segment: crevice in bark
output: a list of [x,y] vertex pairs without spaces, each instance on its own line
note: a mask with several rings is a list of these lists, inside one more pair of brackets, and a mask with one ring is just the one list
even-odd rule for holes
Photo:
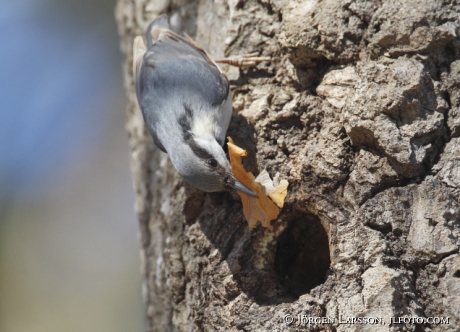
[[274,13],[274,11],[271,4],[269,3],[271,2],[261,1],[259,0],[258,3],[260,3],[261,6],[266,9],[268,14],[271,15],[275,14]]
[[[370,196],[364,200],[359,206],[362,206],[375,197],[386,190],[393,188],[403,188],[411,184],[418,184],[424,181],[418,179],[417,181],[413,179],[409,178],[404,178],[396,180],[387,180],[383,182],[380,186],[371,191]],[[375,225],[371,222],[367,223],[364,224],[374,230],[376,230],[386,235],[390,232],[394,232],[391,226],[391,224],[387,226]],[[398,229],[395,235],[400,236]]]
[[291,61],[295,68],[295,72],[297,77],[297,81],[294,87],[298,92],[307,91],[314,96],[317,96],[316,90],[318,86],[322,81],[325,75],[329,72],[336,69],[343,68],[344,65],[332,60],[330,60],[325,57],[320,58],[313,59],[311,58],[305,58],[305,62],[309,64],[307,65],[299,64],[291,59]]
[[[391,224],[382,224],[368,223],[363,224],[373,230],[377,231],[385,235],[393,231],[392,230]],[[364,204],[367,200],[363,203]]]
[[[252,124],[245,118],[240,114],[232,117],[230,126],[227,132],[227,136],[231,137],[236,145],[244,149],[248,152],[247,156],[242,159],[242,163],[246,170],[252,172],[257,177],[259,170],[257,163],[257,147],[255,138],[256,136],[256,131],[253,124]],[[224,150],[227,154],[228,150],[227,144],[224,144]]]

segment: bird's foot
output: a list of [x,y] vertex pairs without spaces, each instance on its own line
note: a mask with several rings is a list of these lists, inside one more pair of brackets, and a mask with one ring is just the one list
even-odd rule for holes
[[259,57],[257,52],[245,55],[233,56],[227,58],[216,60],[214,61],[217,63],[227,64],[232,66],[241,67],[245,67],[254,66],[262,62],[268,62],[272,61],[272,57]]

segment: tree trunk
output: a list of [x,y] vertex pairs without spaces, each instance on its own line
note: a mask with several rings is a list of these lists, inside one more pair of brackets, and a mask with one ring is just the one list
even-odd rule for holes
[[[299,330],[356,331],[375,329],[382,331],[459,331],[460,321],[460,188],[460,2],[453,0],[355,0],[200,0],[119,0],[117,14],[122,49],[125,55],[124,76],[129,101],[126,126],[129,134],[132,171],[137,195],[136,207],[139,218],[143,279],[149,331],[295,331]],[[132,43],[135,36],[143,34],[149,22],[162,12],[168,13],[174,30],[187,32],[215,58],[256,52],[273,58],[273,62],[246,69],[224,68],[232,84],[234,115],[228,133],[238,145],[249,151],[244,165],[256,175],[265,168],[273,176],[277,171],[289,181],[288,196],[272,231],[260,227],[248,229],[238,195],[226,192],[205,194],[184,183],[176,173],[168,157],[153,145],[137,106],[132,76]],[[438,321],[420,318],[441,317]]]

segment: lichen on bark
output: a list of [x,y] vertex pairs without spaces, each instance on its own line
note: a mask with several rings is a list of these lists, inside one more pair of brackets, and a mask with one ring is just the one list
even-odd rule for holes
[[[377,327],[382,331],[456,331],[460,325],[460,257],[459,253],[460,193],[460,3],[454,0],[408,1],[370,0],[214,0],[119,0],[116,12],[123,51],[125,55],[124,74],[128,98],[127,125],[140,233],[144,297],[147,304],[148,331],[295,331],[299,329],[334,331],[368,330],[376,326],[339,324],[339,317],[382,317],[388,324]],[[131,68],[133,39],[160,13],[169,13],[173,29],[187,31],[215,58],[257,52],[274,60],[252,68],[238,69],[223,67],[232,83],[234,114],[229,132],[235,143],[248,151],[244,166],[256,175],[265,168],[272,176],[277,172],[289,181],[289,192],[282,210],[271,231],[259,227],[252,231],[247,227],[237,195],[227,192],[206,194],[189,186],[178,177],[166,155],[152,145],[136,103]],[[410,324],[388,325],[391,317],[433,317],[449,317],[450,325]],[[332,318],[333,323],[299,326],[283,323],[285,314]]]

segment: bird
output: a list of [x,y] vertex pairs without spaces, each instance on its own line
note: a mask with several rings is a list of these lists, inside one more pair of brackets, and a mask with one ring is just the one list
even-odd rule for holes
[[188,36],[183,37],[170,30],[167,15],[161,15],[148,25],[145,35],[146,45],[142,36],[137,36],[134,41],[133,72],[137,100],[146,125],[155,145],[169,156],[170,160],[181,177],[191,185],[205,192],[214,192],[232,189],[253,197],[258,196],[235,178],[223,148],[226,133],[230,123],[232,112],[232,95],[227,77],[203,48]]

